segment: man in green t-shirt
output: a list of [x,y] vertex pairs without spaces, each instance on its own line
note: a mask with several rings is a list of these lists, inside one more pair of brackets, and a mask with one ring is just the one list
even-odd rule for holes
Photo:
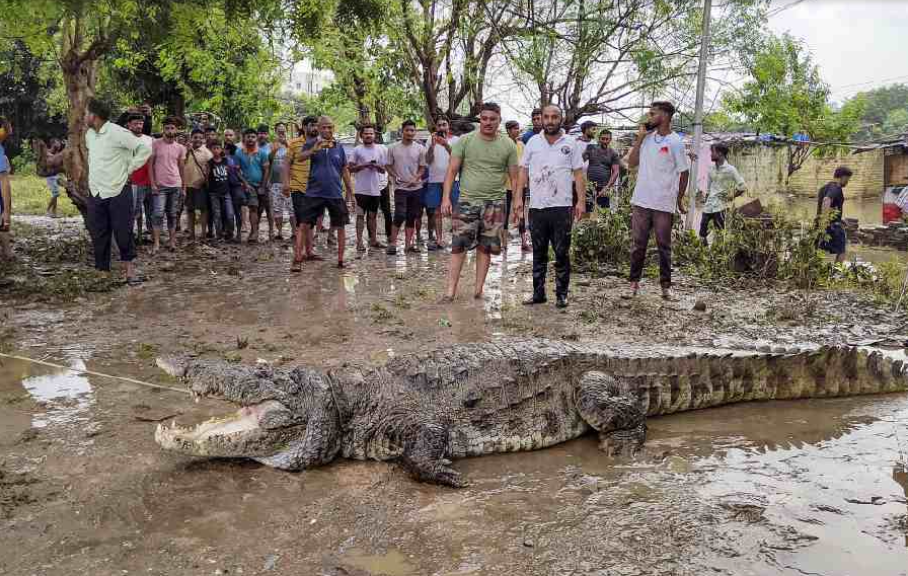
[[[517,182],[518,162],[516,145],[506,135],[499,133],[501,118],[500,107],[494,103],[484,103],[480,111],[480,129],[460,138],[452,147],[452,152],[443,188],[442,215],[453,217],[452,257],[448,277],[445,299],[450,302],[454,299],[467,251],[476,248],[476,283],[473,298],[481,298],[492,254],[500,254],[505,217],[506,181],[508,175],[512,182]],[[460,199],[456,210],[452,207],[451,193],[455,178],[460,173]]]

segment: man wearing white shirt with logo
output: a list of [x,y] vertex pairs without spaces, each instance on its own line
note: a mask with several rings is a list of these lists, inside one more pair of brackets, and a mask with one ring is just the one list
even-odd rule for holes
[[648,121],[640,126],[636,140],[628,156],[628,167],[639,167],[636,184],[632,198],[632,227],[633,247],[631,255],[630,290],[628,297],[635,297],[639,290],[650,233],[654,230],[658,247],[662,298],[668,300],[673,299],[671,288],[671,231],[676,210],[685,213],[684,194],[688,184],[689,162],[682,139],[678,134],[672,131],[671,122],[676,108],[669,102],[659,101],[652,103],[648,115]]
[[[572,137],[565,134],[562,128],[563,117],[561,109],[553,104],[542,109],[543,132],[529,139],[523,153],[517,190],[521,190],[529,184],[530,196],[530,219],[533,223],[531,234],[533,249],[533,295],[523,304],[532,305],[546,302],[545,284],[548,261],[549,243],[553,246],[556,262],[556,308],[566,308],[570,276],[570,248],[572,223],[584,215],[585,197],[582,193],[574,199],[574,190],[585,190],[585,182],[583,171],[583,152]],[[517,194],[512,215],[515,223],[523,208],[523,197]]]
[[385,248],[377,239],[377,214],[380,208],[382,187],[380,177],[385,171],[384,167],[387,163],[387,151],[383,145],[375,143],[375,128],[371,125],[363,125],[360,129],[362,144],[353,149],[350,161],[350,170],[354,175],[354,185],[357,219],[356,217],[357,251],[362,252],[366,249],[363,243],[363,229],[367,228],[369,237],[370,247],[378,249]]

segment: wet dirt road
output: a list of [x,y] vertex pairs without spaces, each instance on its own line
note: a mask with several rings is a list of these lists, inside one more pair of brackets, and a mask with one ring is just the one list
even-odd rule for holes
[[[156,421],[174,418],[185,425],[233,409],[212,399],[194,403],[182,391],[156,389],[118,380],[5,359],[0,370],[0,574],[92,574],[497,575],[906,574],[908,563],[908,396],[743,405],[651,419],[646,452],[632,459],[607,460],[589,437],[539,452],[500,455],[456,462],[473,484],[456,491],[412,482],[395,464],[344,462],[294,475],[246,462],[198,460],[160,452],[152,439]],[[150,279],[141,289],[120,289],[56,308],[24,302],[3,320],[14,331],[5,351],[178,388],[152,366],[155,354],[188,351],[232,361],[305,363],[328,368],[348,362],[382,362],[392,354],[514,334],[590,340],[713,345],[784,345],[858,340],[884,332],[899,333],[905,322],[849,295],[752,292],[743,303],[741,293],[679,282],[680,303],[662,304],[652,287],[638,302],[620,300],[621,279],[576,277],[572,307],[564,314],[549,306],[528,311],[517,304],[529,286],[529,258],[512,245],[505,265],[495,264],[486,299],[462,297],[450,307],[437,304],[447,256],[367,256],[343,272],[321,262],[299,277],[288,275],[289,253],[280,245],[170,255],[144,267]],[[692,310],[695,299],[708,303],[706,313]],[[469,295],[473,275],[466,276],[462,291]]]

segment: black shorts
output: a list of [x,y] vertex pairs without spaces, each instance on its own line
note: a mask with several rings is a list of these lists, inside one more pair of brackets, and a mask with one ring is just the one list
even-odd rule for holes
[[304,223],[305,209],[305,193],[295,190],[291,190],[291,198],[293,213],[296,221],[298,225]]
[[831,254],[837,255],[846,253],[847,247],[847,239],[844,227],[840,222],[833,222],[826,230],[826,237],[821,240],[819,248]]
[[334,198],[314,197],[307,195],[303,195],[302,214],[297,216],[297,221],[306,223],[311,225],[315,225],[318,219],[324,212],[327,209],[330,219],[330,224],[332,228],[340,228],[346,225],[349,221],[349,214],[345,200],[342,198]]
[[394,194],[394,225],[398,227],[405,223],[407,228],[414,228],[417,221],[421,218],[422,204],[422,189],[410,190],[405,190],[397,189]]
[[362,213],[375,213],[379,212],[381,196],[376,196],[361,194],[355,194],[356,205]]

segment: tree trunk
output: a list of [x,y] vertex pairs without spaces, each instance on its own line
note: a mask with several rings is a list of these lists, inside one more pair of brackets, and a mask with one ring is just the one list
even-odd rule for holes
[[435,118],[439,115],[440,111],[438,101],[436,63],[430,60],[422,62],[422,85],[425,106],[424,113],[427,126],[434,126]]
[[788,154],[788,173],[787,175],[789,179],[796,171],[800,170],[804,163],[810,155],[811,149],[810,144],[802,143],[794,144],[789,142],[787,146]]
[[93,97],[97,74],[97,60],[85,57],[76,50],[71,48],[64,54],[61,64],[63,78],[69,101],[68,122],[68,142],[64,155],[64,170],[68,180],[66,188],[68,195],[85,219],[87,215],[87,203],[89,194],[88,179],[88,161],[85,140],[86,125],[85,117],[89,100]]

